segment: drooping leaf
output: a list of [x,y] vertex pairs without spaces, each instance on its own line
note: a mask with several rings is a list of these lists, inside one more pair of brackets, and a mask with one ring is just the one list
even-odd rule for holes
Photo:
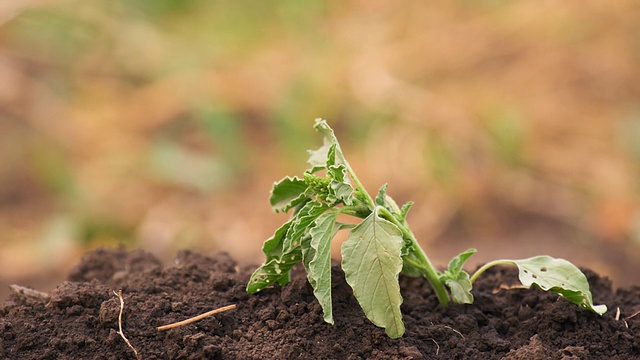
[[266,257],[268,261],[281,255],[283,251],[284,240],[289,229],[293,222],[293,218],[291,220],[285,223],[279,228],[276,231],[272,236],[264,242],[262,250]]
[[[333,324],[331,286],[331,241],[341,226],[335,222],[340,211],[331,211],[325,213],[318,217],[309,232],[310,238],[309,245],[310,251],[306,254],[303,253],[303,262],[307,270],[307,277],[314,290],[314,295],[318,300],[323,309],[324,319],[327,323]],[[304,257],[306,256],[312,257],[309,259]]]
[[311,260],[313,260],[316,255],[316,249],[312,248],[310,244],[311,242],[311,235],[308,233],[303,236],[301,240],[302,256],[302,262],[307,272],[307,276],[311,284],[311,280],[309,278],[309,269]]
[[301,239],[305,234],[314,220],[329,208],[327,205],[317,200],[313,200],[308,202],[299,210],[286,234],[283,244],[283,252],[288,252],[295,247],[299,247],[301,243]]
[[352,229],[347,240],[342,244],[342,265],[347,283],[352,287],[355,296],[368,319],[378,326],[383,327],[388,335],[393,338],[397,338],[403,335],[404,329],[400,307],[402,300],[398,281],[398,277],[403,265],[401,254],[403,243],[401,231],[392,223],[378,216],[377,209],[361,223]]
[[531,258],[519,260],[510,260],[517,265],[519,272],[519,278],[523,285],[528,286],[536,285],[543,290],[552,292],[560,295],[566,298],[573,303],[600,315],[604,314],[607,310],[607,305],[594,305],[588,281],[585,275],[573,264],[563,259],[555,258],[548,256],[536,256]]
[[308,230],[309,225],[323,212],[327,210],[327,206],[316,200],[305,203],[295,216],[277,230],[273,236],[266,241],[263,246],[263,251],[266,256],[266,262],[253,273],[247,287],[247,293],[254,293],[263,289],[277,282],[281,285],[287,284],[290,279],[290,271],[293,266],[302,260],[302,256],[301,239]]
[[331,144],[335,144],[335,155],[334,164],[341,164],[345,163],[344,156],[341,148],[337,138],[333,130],[328,124],[326,120],[322,119],[315,119],[314,129],[323,135],[326,140]]
[[292,267],[302,260],[302,254],[300,246],[299,246],[286,253],[285,253],[276,258],[271,259],[254,271],[247,285],[247,293],[252,294],[257,292],[277,282],[282,286],[287,284],[290,278],[289,274]]
[[274,212],[286,212],[290,209],[302,203],[308,198],[305,194],[307,187],[305,180],[295,177],[286,177],[273,185],[270,199],[270,203]]
[[309,160],[306,162],[312,167],[307,172],[313,173],[327,168],[327,155],[329,152],[329,148],[332,144],[326,144],[326,142],[323,146],[316,150],[309,150]]
[[[316,119],[314,128],[323,135],[323,146],[316,150],[309,150],[308,152],[310,156],[308,162],[311,167],[310,172],[314,172],[327,168],[327,162],[330,150],[333,152],[333,156],[334,158],[332,162],[335,164],[340,164],[344,163],[344,157],[335,134],[324,119]],[[333,149],[331,149],[333,145]]]
[[310,179],[314,179],[308,175],[315,176],[323,181],[317,183],[315,187],[322,185],[324,190],[329,189],[328,185],[331,179],[331,175],[328,172],[326,177],[322,178],[313,174],[320,170],[324,170],[336,165],[335,158],[337,143],[331,142],[328,138],[324,137],[324,144],[319,150],[308,150],[310,156],[309,163],[313,167],[305,171],[305,180],[308,176]]
[[326,165],[329,148],[332,145],[325,140],[325,144],[317,150],[308,150],[309,155],[308,164],[312,167],[307,172],[313,173],[326,168]]
[[453,258],[450,262],[447,270],[442,274],[440,274],[440,279],[449,287],[453,301],[457,303],[472,304],[474,299],[471,293],[472,285],[469,274],[461,268],[463,265],[470,256],[478,251],[475,249],[471,248]]

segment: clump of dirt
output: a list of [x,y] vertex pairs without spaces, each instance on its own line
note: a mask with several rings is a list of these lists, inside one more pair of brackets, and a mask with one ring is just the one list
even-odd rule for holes
[[[420,359],[432,358],[453,359],[629,359],[640,357],[640,316],[627,318],[640,308],[640,287],[612,291],[610,282],[587,270],[596,303],[608,304],[610,311],[602,317],[584,310],[555,295],[532,289],[507,288],[517,282],[517,270],[509,268],[492,268],[476,282],[473,305],[453,305],[443,309],[426,280],[400,277],[404,301],[402,308],[407,331],[401,339],[392,340],[365,318],[337,266],[333,268],[333,294],[335,325],[324,324],[321,310],[301,269],[295,269],[292,283],[284,287],[273,287],[251,296],[245,293],[245,286],[253,267],[240,266],[226,254],[219,253],[209,257],[190,251],[181,251],[171,264],[165,265],[146,252],[102,249],[86,255],[65,281],[48,295],[27,292],[15,293],[0,308],[0,358],[5,359],[134,359],[135,355],[117,331],[120,301],[112,291],[122,290],[124,302],[123,331],[143,359]],[[236,304],[237,308],[183,327],[157,332],[156,327],[191,317],[229,304]],[[616,308],[622,309],[621,315],[616,320]]]

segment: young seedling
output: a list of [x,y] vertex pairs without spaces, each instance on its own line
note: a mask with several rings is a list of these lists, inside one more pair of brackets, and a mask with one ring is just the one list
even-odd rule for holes
[[[375,197],[370,196],[345,158],[336,136],[325,120],[317,119],[314,128],[323,135],[323,147],[309,151],[309,169],[300,177],[287,177],[274,184],[270,199],[274,212],[292,212],[291,217],[262,245],[266,260],[252,275],[247,286],[247,293],[255,293],[273,284],[286,285],[290,280],[290,271],[297,263],[302,262],[315,295],[323,310],[325,322],[333,324],[331,289],[331,241],[339,230],[349,230],[349,234],[341,249],[343,268],[346,280],[368,319],[376,325],[384,328],[387,334],[394,339],[402,336],[405,330],[400,309],[402,301],[398,279],[400,273],[410,276],[424,276],[433,287],[441,305],[447,306],[450,301],[468,304],[473,303],[472,284],[488,268],[496,265],[511,264],[518,266],[520,282],[527,287],[534,286],[559,294],[577,305],[601,315],[607,310],[605,305],[593,305],[592,297],[586,277],[577,267],[565,260],[542,256],[521,260],[495,260],[483,266],[471,276],[462,269],[464,263],[476,250],[471,248],[453,258],[444,272],[437,271],[417,241],[406,220],[412,202],[399,207],[386,192],[387,184],[383,185]],[[338,217],[342,213],[362,220],[356,224],[339,222]]]

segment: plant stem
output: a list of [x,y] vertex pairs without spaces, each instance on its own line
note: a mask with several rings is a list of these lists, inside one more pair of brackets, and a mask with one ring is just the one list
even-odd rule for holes
[[361,191],[365,196],[371,210],[378,209],[382,216],[396,225],[402,233],[404,238],[411,242],[413,251],[413,255],[417,258],[418,262],[414,266],[420,269],[425,277],[434,288],[440,304],[446,307],[449,303],[449,295],[444,285],[440,280],[434,267],[423,250],[406,222],[401,222],[389,211],[385,208],[377,205],[366,190],[349,164],[345,159],[344,163],[357,189]]
[[404,238],[410,241],[412,245],[411,247],[413,256],[417,258],[418,262],[411,261],[412,265],[420,269],[425,277],[433,287],[440,304],[446,307],[449,303],[449,295],[444,285],[440,280],[434,266],[430,261],[428,257],[417,241],[414,235],[407,225],[402,223],[390,212],[386,208],[378,206],[377,209],[383,217],[396,225],[402,233]]
[[470,278],[470,282],[473,284],[474,281],[484,272],[488,269],[494,266],[499,265],[515,265],[515,261],[502,259],[500,260],[495,260],[487,263],[478,269]]
[[441,282],[433,265],[428,258],[426,254],[414,238],[411,241],[415,243],[414,248],[416,250],[415,253],[424,265],[425,266],[420,267],[423,271],[424,276],[425,276],[434,289],[440,304],[445,307],[447,307],[449,303],[449,295],[443,283]]
[[361,182],[360,181],[348,162],[347,162],[345,158],[344,163],[349,173],[349,174],[357,188],[361,193],[365,195],[368,203],[367,205],[373,210],[376,206],[374,201],[368,193]]

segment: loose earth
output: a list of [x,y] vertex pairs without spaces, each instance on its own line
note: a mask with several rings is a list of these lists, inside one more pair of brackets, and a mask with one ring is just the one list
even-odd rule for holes
[[[435,295],[426,280],[400,277],[406,333],[401,339],[389,339],[383,330],[371,324],[360,309],[338,266],[334,266],[332,279],[335,326],[322,321],[322,311],[301,268],[294,269],[292,282],[288,286],[268,288],[255,295],[247,295],[244,287],[255,266],[241,266],[224,253],[206,256],[190,251],[181,251],[172,263],[165,265],[145,251],[128,252],[122,248],[100,250],[88,253],[69,275],[68,279],[48,294],[17,289],[0,307],[0,359],[135,359],[136,355],[117,331],[121,303],[114,291],[122,290],[124,304],[122,319],[123,332],[141,359],[488,359],[640,359],[640,315],[633,316],[640,308],[640,287],[612,290],[611,281],[585,269],[596,304],[606,304],[610,310],[602,317],[584,310],[553,294],[534,289],[518,288],[516,268],[492,268],[476,282],[474,290],[475,304],[440,307]],[[234,303],[236,308],[182,327],[160,332],[155,328]]]

